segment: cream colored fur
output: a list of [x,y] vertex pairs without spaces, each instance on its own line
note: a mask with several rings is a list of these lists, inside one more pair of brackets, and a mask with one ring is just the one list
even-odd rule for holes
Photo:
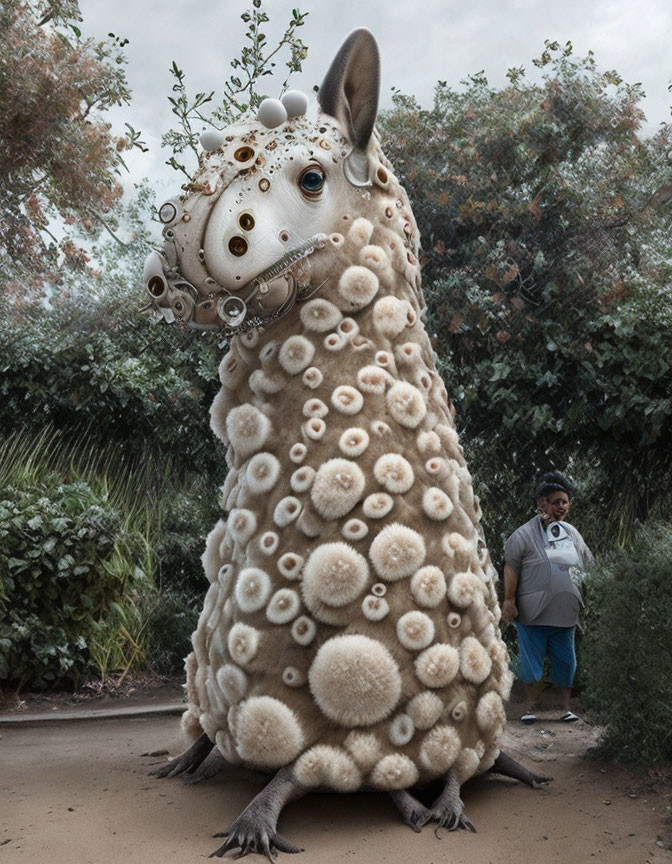
[[[511,681],[500,630],[493,569],[480,536],[480,510],[458,441],[450,405],[423,322],[418,233],[408,200],[373,136],[369,149],[373,186],[359,189],[348,184],[340,168],[348,145],[338,122],[323,115],[313,122],[301,117],[272,133],[249,124],[244,133],[234,132],[228,148],[264,146],[289,128],[313,159],[322,159],[328,169],[327,190],[334,204],[321,227],[330,241],[310,257],[310,283],[319,291],[272,326],[234,338],[220,369],[222,388],[212,407],[212,425],[230,466],[221,501],[229,516],[210,533],[203,561],[210,584],[187,663],[189,705],[182,723],[191,737],[205,731],[227,759],[271,771],[297,759],[296,776],[301,784],[351,792],[363,785],[386,789],[404,788],[452,770],[460,782],[493,765]],[[292,166],[274,151],[273,183]],[[249,168],[244,181],[254,186],[268,168]]]

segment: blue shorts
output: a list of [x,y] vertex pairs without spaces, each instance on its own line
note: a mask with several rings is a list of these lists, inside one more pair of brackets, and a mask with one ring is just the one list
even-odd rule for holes
[[558,687],[572,687],[576,670],[576,658],[574,644],[574,627],[564,627],[525,625],[515,621],[515,625],[518,633],[519,657],[519,676],[524,683],[529,684],[541,680],[543,676],[543,661],[547,653],[551,662],[551,672],[552,682]]

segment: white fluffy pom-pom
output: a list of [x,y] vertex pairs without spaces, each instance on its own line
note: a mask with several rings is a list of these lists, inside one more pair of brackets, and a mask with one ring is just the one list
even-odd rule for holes
[[460,667],[460,656],[455,648],[445,643],[436,643],[421,653],[415,661],[416,675],[425,686],[432,688],[445,687],[453,681]]
[[424,541],[421,535],[413,529],[398,523],[394,523],[383,528],[371,544],[369,552],[370,559],[376,572],[383,581],[394,581],[411,575],[423,564],[426,553]]
[[388,453],[379,457],[374,466],[374,478],[390,492],[394,494],[403,494],[411,488],[415,479],[413,470],[410,463],[401,455],[394,453]]
[[443,572],[437,567],[433,565],[423,567],[415,573],[411,580],[411,593],[418,604],[425,607],[432,608],[438,606],[445,596],[446,592],[446,582]]

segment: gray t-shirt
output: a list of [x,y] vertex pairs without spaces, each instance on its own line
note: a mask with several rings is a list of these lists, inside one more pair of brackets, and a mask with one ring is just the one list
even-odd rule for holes
[[505,560],[518,576],[516,603],[519,614],[517,619],[521,624],[569,627],[577,623],[579,612],[583,604],[579,590],[571,578],[571,568],[575,565],[583,569],[593,562],[593,557],[577,529],[565,522],[559,523],[566,533],[557,543],[546,531],[543,522],[538,515],[512,533],[506,542],[505,551]]

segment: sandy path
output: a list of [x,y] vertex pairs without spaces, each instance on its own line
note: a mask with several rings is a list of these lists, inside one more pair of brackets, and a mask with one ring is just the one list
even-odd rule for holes
[[[491,777],[474,780],[463,790],[466,812],[480,833],[455,832],[437,840],[430,828],[417,835],[401,823],[390,800],[384,794],[314,795],[289,806],[280,821],[282,835],[307,849],[300,861],[318,864],[374,864],[415,861],[425,864],[504,864],[605,861],[611,864],[670,864],[672,855],[655,845],[661,826],[662,795],[650,792],[631,799],[632,777],[619,769],[600,770],[600,765],[583,757],[592,732],[582,723],[569,728],[548,722],[529,728],[512,721],[508,734],[508,750],[539,772],[554,774],[555,780],[547,790],[532,790],[511,781]],[[206,859],[218,843],[210,835],[228,825],[259,789],[261,781],[238,770],[190,788],[175,780],[158,781],[147,776],[150,761],[139,754],[164,745],[176,754],[182,747],[176,717],[55,723],[39,728],[5,728],[0,731],[0,864],[39,862],[46,864],[86,864],[191,862]]]

